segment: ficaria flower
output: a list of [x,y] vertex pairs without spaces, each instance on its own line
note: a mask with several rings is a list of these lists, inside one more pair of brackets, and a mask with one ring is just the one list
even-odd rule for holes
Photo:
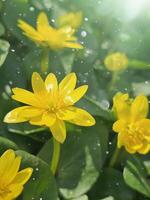
[[147,154],[150,150],[150,119],[147,119],[148,111],[149,109],[148,100],[145,96],[141,95],[138,96],[134,99],[129,98],[128,94],[117,93],[114,98],[113,101],[113,109],[116,114],[117,118],[117,120],[113,125],[113,130],[118,133],[118,148],[121,148],[121,146],[124,146],[127,151],[132,154],[137,152],[143,154]]
[[43,126],[44,125],[50,128],[51,132],[54,137],[58,142],[63,143],[66,137],[66,129],[64,121],[67,121],[74,124],[82,126],[91,126],[95,124],[94,118],[86,111],[80,108],[75,107],[74,105],[86,92],[89,86],[85,85],[81,86],[75,89],[76,83],[76,77],[75,73],[71,73],[64,78],[58,86],[57,80],[54,74],[50,73],[46,78],[45,83],[41,77],[38,73],[34,72],[32,76],[32,83],[33,93],[23,89],[19,88],[15,88],[12,90],[14,94],[12,97],[13,99],[23,103],[27,104],[27,106],[22,106],[13,110],[7,114],[4,120],[7,123],[18,123],[22,122],[29,121],[30,124],[35,125]]
[[128,66],[128,59],[126,55],[122,53],[118,52],[116,53],[114,53],[107,56],[104,61],[105,66],[108,70],[113,71],[119,71],[127,68]]
[[68,26],[73,27],[71,28],[76,29],[81,25],[82,21],[82,13],[80,12],[71,12],[67,13],[63,15],[58,18],[58,23],[59,27]]
[[75,31],[75,30],[69,26],[65,26],[57,29],[52,27],[49,23],[46,14],[43,12],[41,12],[38,17],[37,20],[37,27],[36,29],[29,25],[29,24],[22,20],[18,20],[18,25],[23,31],[24,35],[25,35],[37,44],[43,46],[43,47],[47,47],[53,50],[58,50],[66,47],[69,48],[75,48],[79,49],[83,48],[82,45],[79,44],[75,42],[78,39],[73,35]]
[[26,168],[20,171],[19,170],[21,161],[21,157],[19,156],[15,156],[15,152],[12,150],[6,150],[0,158],[0,178],[1,176],[0,185],[0,200],[13,200],[15,199],[21,194],[25,183],[28,181],[32,174],[32,168]]

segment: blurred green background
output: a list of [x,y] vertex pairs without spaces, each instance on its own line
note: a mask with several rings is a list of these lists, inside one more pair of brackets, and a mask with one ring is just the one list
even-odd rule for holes
[[[140,157],[131,159],[129,155],[123,151],[121,156],[115,168],[108,167],[108,163],[116,145],[115,134],[113,134],[111,128],[113,120],[113,115],[110,109],[112,104],[112,97],[118,91],[130,93],[133,96],[140,94],[150,95],[150,0],[144,0],[41,0],[0,0],[0,7],[0,102],[0,149],[1,153],[8,148],[12,148],[22,155],[24,159],[23,166],[32,166],[35,168],[33,177],[27,185],[22,195],[19,199],[28,200],[56,200],[60,199],[79,200],[98,200],[102,199],[109,200],[145,200],[150,198],[150,185],[148,177],[150,176],[150,156]],[[31,78],[32,72],[36,71],[40,73],[41,51],[36,45],[23,35],[17,26],[17,20],[22,19],[35,26],[37,17],[40,11],[44,11],[48,15],[50,24],[54,26],[57,24],[57,18],[64,13],[80,11],[83,13],[83,21],[77,33],[78,40],[85,48],[82,50],[75,50],[67,49],[56,52],[50,51],[49,54],[50,58],[48,72],[54,72],[60,81],[68,72],[75,71],[79,80],[78,85],[88,84],[89,88],[88,92],[84,99],[79,102],[79,106],[86,109],[96,117],[97,124],[93,127],[89,128],[85,128],[68,125],[68,133],[67,141],[62,146],[61,158],[57,175],[55,179],[49,170],[49,165],[53,146],[49,131],[43,128],[42,130],[37,127],[26,124],[7,125],[3,123],[3,119],[6,113],[19,104],[11,100],[11,88],[16,87],[31,89]],[[111,90],[110,85],[113,74],[104,67],[104,60],[107,55],[114,52],[120,52],[125,53],[129,60],[129,65],[127,69],[119,73]],[[131,160],[126,164],[127,159]]]

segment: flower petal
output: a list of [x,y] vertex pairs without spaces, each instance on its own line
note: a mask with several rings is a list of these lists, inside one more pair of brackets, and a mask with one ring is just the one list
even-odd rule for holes
[[64,47],[78,49],[83,49],[84,48],[81,44],[77,43],[69,42],[65,42],[64,45]]
[[7,194],[6,200],[11,199],[15,199],[22,193],[23,187],[22,185],[18,184],[10,184],[8,187],[8,191],[11,191],[8,193]]
[[113,125],[113,130],[118,133],[123,131],[127,128],[127,124],[125,120],[117,120]]
[[54,138],[59,142],[62,143],[65,141],[66,137],[66,130],[65,123],[62,121],[58,119],[57,119],[54,125],[50,127],[50,129]]
[[27,108],[21,111],[20,114],[23,118],[27,118],[27,119],[36,117],[42,115],[44,111],[41,109],[35,108],[30,106],[30,107]]
[[88,88],[88,86],[86,85],[82,85],[84,86],[81,86],[74,90],[68,95],[64,98],[65,103],[68,105],[72,105],[76,103],[76,102],[82,98],[82,97],[86,92]]
[[69,120],[67,120],[71,123],[81,126],[91,126],[95,124],[95,119],[86,111],[82,109],[75,107],[73,107],[74,113],[75,114],[73,119]]
[[66,107],[68,108],[63,108],[59,110],[58,110],[56,114],[59,119],[62,120],[70,120],[74,118],[75,117],[75,113],[76,111],[74,107]]
[[126,134],[125,132],[120,132],[118,133],[117,142],[117,147],[120,148],[124,145],[125,138]]
[[113,110],[115,113],[117,118],[119,119],[123,119],[127,121],[130,121],[130,117],[128,116],[130,116],[131,100],[130,98],[129,100],[129,95],[127,94],[117,93],[113,98]]
[[147,154],[150,150],[150,144],[146,142],[142,144],[144,145],[139,149],[137,151],[138,153],[143,154]]
[[0,176],[4,175],[5,174],[5,170],[9,168],[13,163],[15,158],[15,154],[13,150],[9,149],[10,150],[5,151],[0,158]]
[[30,119],[29,123],[33,125],[36,125],[41,126],[45,125],[42,119],[42,115],[35,117],[31,119]]
[[131,113],[133,122],[134,121],[139,120],[145,118],[146,118],[146,117],[148,113],[149,108],[148,101],[147,97],[140,95],[141,96],[137,96],[133,102],[131,108]]
[[40,95],[40,96],[45,95],[46,91],[45,85],[43,80],[40,75],[36,72],[35,71],[32,75],[32,87],[35,94]]
[[40,32],[43,28],[44,27],[50,26],[49,25],[49,24],[47,16],[44,12],[42,12],[38,15],[37,22],[37,30]]
[[143,119],[137,122],[138,124],[138,128],[139,126],[142,131],[144,135],[143,136],[144,138],[150,142],[150,119]]
[[23,107],[19,107],[14,109],[8,113],[7,114],[4,119],[4,122],[9,123],[18,123],[27,121],[29,120],[25,118],[20,115],[20,113],[25,109],[30,107],[28,106],[21,106]]
[[46,78],[45,83],[46,89],[47,91],[53,93],[51,94],[55,94],[56,93],[58,89],[58,85],[56,76],[52,73],[48,74],[48,76]]
[[41,105],[40,103],[33,93],[24,89],[20,88],[13,88],[12,90],[14,94],[13,96],[12,94],[12,98],[17,101],[30,105],[37,107],[40,107]]
[[5,171],[1,177],[1,181],[4,183],[6,183],[6,185],[10,184],[12,181],[16,176],[20,166],[21,161],[21,157],[19,156],[17,156],[13,161],[13,162],[6,166]]
[[46,126],[50,127],[55,123],[56,119],[56,115],[53,113],[47,113],[43,114],[42,120],[43,122]]
[[31,26],[29,24],[22,20],[18,20],[18,27],[24,31],[24,34],[33,40],[38,41],[42,41],[43,39],[41,35]]
[[18,172],[12,183],[13,184],[18,184],[23,185],[28,181],[32,174],[33,170],[32,168],[26,168]]
[[69,74],[60,82],[59,87],[59,92],[62,93],[60,94],[64,96],[72,92],[74,89],[76,85],[77,78],[75,73],[71,73]]

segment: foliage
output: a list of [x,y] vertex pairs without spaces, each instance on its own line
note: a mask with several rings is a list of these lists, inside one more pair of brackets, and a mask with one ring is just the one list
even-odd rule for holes
[[[22,156],[22,168],[31,166],[34,170],[32,177],[26,185],[22,194],[17,200],[59,200],[125,200],[145,200],[150,199],[150,184],[149,180],[150,170],[150,156],[129,155],[123,148],[117,161],[114,166],[110,165],[116,146],[116,135],[112,130],[112,125],[114,120],[114,116],[111,108],[113,95],[118,91],[128,93],[134,96],[142,93],[149,97],[150,93],[150,56],[149,58],[150,46],[149,12],[150,4],[146,5],[140,14],[135,16],[128,11],[129,5],[126,0],[121,1],[117,0],[75,0],[42,0],[4,0],[0,2],[0,90],[1,94],[0,103],[0,155],[6,150],[11,148],[15,150],[17,154]],[[47,73],[52,72],[61,80],[66,74],[72,71],[76,73],[79,80],[77,85],[87,84],[89,88],[87,93],[81,101],[77,103],[77,106],[85,109],[93,115],[96,120],[96,125],[92,127],[79,127],[71,124],[67,124],[67,139],[61,147],[60,161],[55,176],[52,173],[49,167],[52,159],[53,149],[52,137],[50,132],[47,128],[43,127],[32,126],[27,123],[8,125],[3,122],[4,116],[11,110],[20,104],[14,102],[11,98],[11,88],[16,87],[20,87],[31,90],[31,85],[30,81],[33,72],[39,72],[44,79],[47,75],[41,72],[41,68],[42,48],[35,44],[22,34],[22,32],[17,26],[17,20],[22,19],[35,26],[37,16],[43,10],[48,16],[50,25],[57,26],[57,18],[67,12],[82,12],[83,17],[83,21],[76,33],[78,40],[85,48],[80,50],[68,49],[63,49],[59,51],[49,51],[49,60]],[[127,68],[117,74],[117,75],[105,68],[104,61],[106,56],[115,52],[121,52],[125,54],[129,60]]]

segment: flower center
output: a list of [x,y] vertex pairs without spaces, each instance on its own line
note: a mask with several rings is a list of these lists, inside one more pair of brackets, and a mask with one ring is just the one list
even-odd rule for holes
[[5,196],[10,193],[12,192],[8,189],[8,188],[1,185],[0,188],[0,196]]
[[127,126],[127,130],[128,136],[132,141],[136,143],[139,142],[143,142],[144,139],[145,141],[144,134],[144,129],[143,131],[142,127],[138,126],[139,125],[134,123],[130,124]]

